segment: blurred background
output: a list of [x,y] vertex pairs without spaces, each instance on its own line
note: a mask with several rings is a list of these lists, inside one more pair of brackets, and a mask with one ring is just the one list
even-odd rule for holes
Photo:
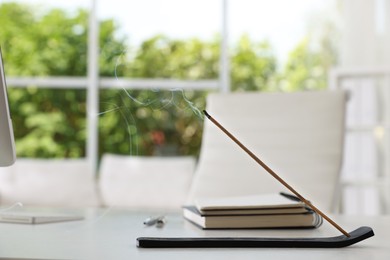
[[343,190],[347,202],[344,211],[348,213],[378,214],[388,212],[390,160],[389,122],[390,118],[390,0],[274,0],[200,0],[196,1],[164,0],[125,1],[113,0],[17,0],[10,1],[0,0],[0,40],[6,71],[11,112],[13,118],[18,158],[82,158],[87,161],[91,172],[96,173],[102,156],[107,153],[146,156],[199,156],[203,122],[200,112],[205,108],[205,98],[209,92],[252,91],[280,91],[285,92],[343,88],[349,91],[343,174]]

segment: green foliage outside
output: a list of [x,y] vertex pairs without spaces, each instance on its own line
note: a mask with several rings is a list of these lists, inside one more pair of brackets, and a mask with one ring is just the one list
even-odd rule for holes
[[231,61],[231,84],[232,91],[266,91],[270,89],[270,83],[277,73],[277,62],[272,51],[271,45],[267,42],[253,43],[245,34],[240,40],[233,50]]
[[[99,139],[99,153],[114,153],[140,155],[198,155],[200,146],[203,120],[195,112],[205,108],[206,91],[180,90],[165,91],[156,89],[152,86],[150,90],[100,90]],[[41,12],[33,7],[19,4],[1,4],[0,9],[0,41],[6,66],[7,76],[86,76],[86,45],[88,13],[80,9],[76,14],[69,14],[62,10],[55,9]],[[86,131],[86,91],[78,89],[44,89],[31,86],[24,88],[14,88],[9,86],[9,99],[14,122],[18,156],[23,157],[85,157]],[[110,77],[196,79],[217,79],[219,71],[219,36],[208,43],[197,39],[177,40],[158,35],[147,40],[138,47],[127,46],[125,40],[114,36],[118,29],[113,19],[100,22],[100,75]],[[335,55],[329,46],[329,42],[324,42],[320,49],[314,52],[309,49],[309,39],[305,39],[292,51],[284,68],[279,68],[271,46],[268,42],[254,42],[245,34],[231,51],[231,86],[233,91],[288,91],[322,89],[326,87],[326,74],[328,69],[334,62]]]

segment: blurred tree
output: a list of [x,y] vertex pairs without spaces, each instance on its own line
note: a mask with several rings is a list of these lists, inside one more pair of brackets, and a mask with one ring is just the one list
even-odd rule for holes
[[329,69],[336,63],[337,55],[331,39],[325,34],[319,42],[319,46],[313,47],[309,38],[303,39],[294,50],[290,53],[286,64],[280,76],[278,86],[279,90],[286,91],[309,90],[325,89],[327,86],[327,78]]
[[[67,13],[63,10],[55,9],[43,11],[34,6],[11,3],[0,4],[0,25],[0,39],[4,57],[7,75],[30,76],[86,76],[87,46],[87,21],[88,15],[86,11],[80,10],[73,14]],[[18,156],[25,157],[80,157],[85,156],[86,135],[85,131],[86,105],[86,91],[77,89],[43,89],[31,85],[26,88],[9,88],[9,95],[11,112],[13,116],[15,136]],[[101,22],[100,42],[108,42],[117,49],[124,49],[124,40],[118,40],[113,37],[116,28],[112,19]],[[104,60],[101,72],[104,76],[111,73],[111,68],[115,62],[115,57],[110,49],[103,49],[101,58]]]
[[275,75],[277,67],[276,64],[276,59],[268,42],[253,43],[246,34],[239,39],[238,46],[233,51],[231,62],[231,87],[233,91],[263,91],[269,89],[269,84]]
[[[101,110],[104,114],[100,118],[100,134],[102,142],[100,144],[100,152],[115,152],[148,155],[170,155],[174,154],[195,155],[199,153],[203,123],[199,115],[198,108],[204,108],[206,92],[181,89],[162,90],[154,89],[152,85],[150,90],[123,90],[119,92],[115,90],[101,90]],[[218,39],[210,43],[205,43],[197,39],[185,40],[172,40],[162,35],[158,35],[147,40],[137,49],[132,52],[125,52],[119,55],[116,68],[117,76],[122,76],[134,78],[164,78],[187,79],[204,79],[217,78],[219,54]],[[109,139],[102,137],[110,135]],[[118,130],[118,123],[121,130]],[[156,139],[156,135],[161,137]]]
[[201,138],[203,121],[198,115],[196,110],[199,108],[204,108],[205,94],[201,91],[163,90],[124,90],[120,92],[113,90],[103,90],[101,93],[101,108],[102,114],[100,118],[100,153],[106,152],[139,155],[197,155],[199,151]]
[[172,40],[162,35],[158,35],[142,43],[139,49],[137,49],[133,55],[135,57],[129,61],[124,72],[124,76],[139,78],[166,78],[189,79],[205,79],[216,78],[218,74],[219,46],[219,39],[217,38],[213,41],[208,43],[202,42],[198,39],[182,40]]
[[[140,155],[165,155],[169,154],[198,155],[200,148],[203,122],[199,114],[205,106],[206,91],[197,91],[181,89],[159,90],[151,86],[150,90],[122,90],[106,89],[100,91],[99,146],[99,154],[109,152],[114,153]],[[0,41],[3,51],[7,75],[28,76],[85,76],[87,57],[87,26],[88,12],[81,10],[71,14],[59,9],[42,10],[30,5],[6,3],[0,5]],[[14,88],[10,87],[9,92],[10,105],[13,117],[18,156],[37,157],[85,157],[86,130],[86,91],[78,89],[44,89],[31,86],[24,88]],[[118,28],[113,19],[101,21],[99,41],[100,47],[100,75],[112,77],[194,79],[217,79],[219,72],[220,40],[218,36],[209,42],[205,42],[198,39],[173,40],[160,34],[143,42],[139,48],[133,48],[125,44],[125,38],[117,38],[116,33]],[[268,91],[273,90],[292,91],[296,90],[324,88],[327,68],[333,63],[334,54],[326,47],[327,42],[323,41],[323,48],[313,52],[305,40],[291,53],[286,66],[280,73],[277,69],[277,63],[270,44],[265,41],[257,43],[251,41],[245,34],[231,50],[231,86],[233,91]]]

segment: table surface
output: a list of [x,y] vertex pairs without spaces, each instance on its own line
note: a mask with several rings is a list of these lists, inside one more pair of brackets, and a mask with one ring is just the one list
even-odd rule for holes
[[259,230],[202,230],[183,219],[180,213],[166,215],[167,222],[163,228],[158,228],[154,226],[144,226],[143,221],[148,217],[155,214],[113,208],[105,209],[85,209],[26,208],[19,209],[30,213],[41,212],[48,214],[64,213],[84,216],[84,220],[45,224],[22,224],[0,223],[0,258],[36,259],[189,259],[289,259],[390,259],[390,216],[361,217],[355,216],[333,216],[333,219],[345,229],[351,231],[361,226],[369,226],[373,228],[375,236],[349,247],[333,249],[312,249],[287,248],[283,249],[267,248],[172,248],[153,249],[137,248],[136,238],[142,236],[175,237],[208,237],[213,236],[230,237],[234,236],[249,237],[314,237],[339,236],[340,232],[325,222],[319,229]]

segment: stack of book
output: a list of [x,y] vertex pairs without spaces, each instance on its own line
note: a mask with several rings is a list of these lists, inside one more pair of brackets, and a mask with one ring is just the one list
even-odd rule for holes
[[204,229],[255,228],[314,228],[319,227],[322,223],[322,218],[303,203],[291,195],[282,193],[278,194],[270,194],[250,196],[221,198],[205,199],[197,200],[194,205],[183,207],[183,214],[186,219]]

